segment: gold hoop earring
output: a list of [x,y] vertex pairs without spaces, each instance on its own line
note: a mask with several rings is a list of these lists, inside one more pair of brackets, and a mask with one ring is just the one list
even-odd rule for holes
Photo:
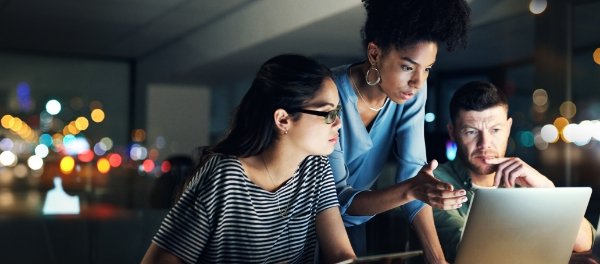
[[[381,81],[381,77],[378,69],[377,68],[374,64],[371,64],[371,66],[367,71],[365,75],[365,79],[366,83],[370,86],[374,86],[379,84]],[[371,70],[374,70],[376,73],[377,78],[376,81],[373,82],[369,81],[369,77]]]

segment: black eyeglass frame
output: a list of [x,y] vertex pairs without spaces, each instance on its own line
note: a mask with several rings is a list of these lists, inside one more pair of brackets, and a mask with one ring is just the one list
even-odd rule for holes
[[337,105],[337,106],[334,110],[328,111],[322,111],[303,109],[298,109],[292,112],[299,112],[324,117],[325,124],[331,124],[333,123],[339,118],[342,107],[341,105]]

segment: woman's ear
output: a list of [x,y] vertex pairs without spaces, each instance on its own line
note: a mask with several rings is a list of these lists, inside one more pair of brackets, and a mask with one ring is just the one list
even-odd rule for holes
[[287,111],[283,109],[279,108],[274,113],[274,122],[276,127],[280,130],[282,134],[287,134],[289,128],[291,124],[291,117]]
[[371,65],[376,65],[379,59],[379,55],[381,54],[381,51],[379,47],[373,42],[369,42],[367,46],[367,59]]

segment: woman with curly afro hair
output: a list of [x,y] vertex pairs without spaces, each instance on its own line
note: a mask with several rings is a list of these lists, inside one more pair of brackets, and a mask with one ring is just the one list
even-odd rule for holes
[[[366,56],[365,61],[333,68],[334,80],[337,86],[343,109],[339,141],[330,157],[343,219],[357,255],[365,254],[366,248],[364,223],[374,215],[401,206],[408,219],[413,225],[422,244],[427,261],[431,263],[446,263],[436,232],[432,215],[432,208],[452,209],[460,207],[466,199],[464,190],[453,190],[452,186],[434,178],[432,172],[438,163],[434,160],[427,164],[424,136],[424,116],[427,93],[426,79],[435,61],[438,49],[445,47],[449,52],[459,46],[466,47],[470,10],[466,2],[461,0],[362,0],[368,16],[361,32]],[[379,190],[369,190],[378,178],[391,154],[396,166],[395,184]]]

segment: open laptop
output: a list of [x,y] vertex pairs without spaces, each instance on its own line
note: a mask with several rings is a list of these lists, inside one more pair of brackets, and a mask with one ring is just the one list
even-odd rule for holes
[[566,187],[564,188],[540,188],[480,189],[475,192],[465,224],[455,263],[457,264],[482,263],[492,264],[496,263],[557,264],[563,264],[568,263],[577,234],[591,195],[591,187]]
[[404,263],[404,260],[424,254],[420,249],[416,251],[411,251],[394,253],[368,256],[360,257],[356,259],[348,260],[337,263],[338,264],[353,264],[358,263],[381,264],[397,264]]

